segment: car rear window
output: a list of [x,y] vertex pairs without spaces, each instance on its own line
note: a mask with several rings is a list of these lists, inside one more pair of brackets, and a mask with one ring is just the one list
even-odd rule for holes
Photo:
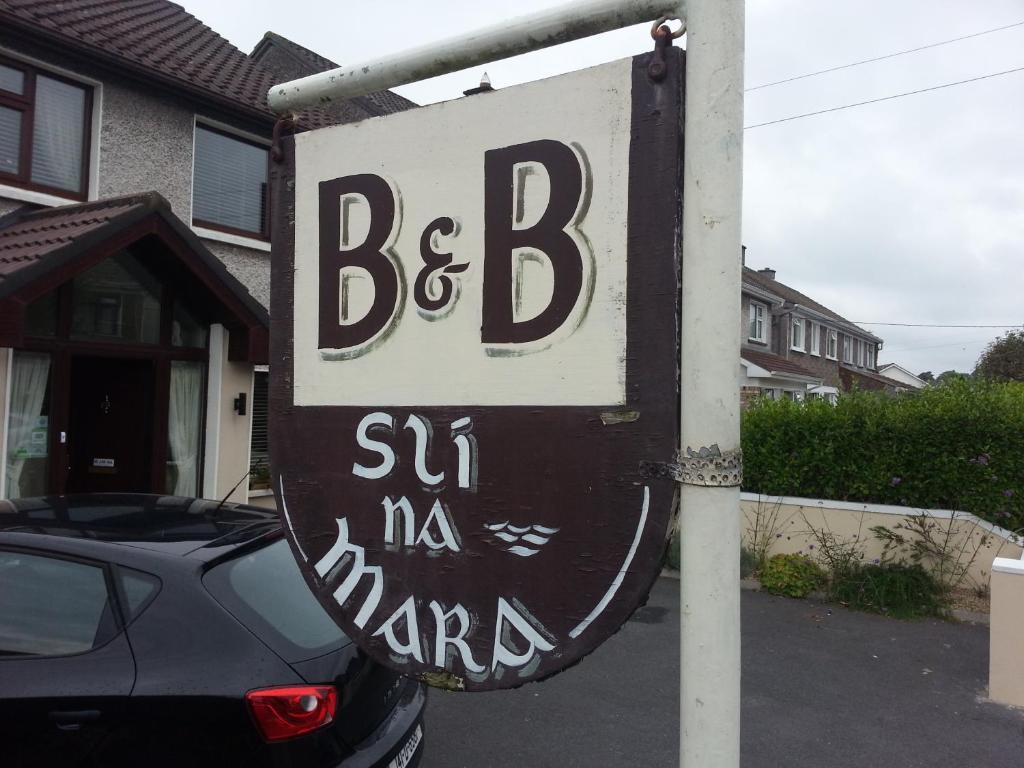
[[295,662],[316,657],[348,643],[348,638],[328,615],[310,591],[285,540],[280,539],[265,547],[220,564],[209,571],[204,578],[204,584],[214,597],[285,660]]

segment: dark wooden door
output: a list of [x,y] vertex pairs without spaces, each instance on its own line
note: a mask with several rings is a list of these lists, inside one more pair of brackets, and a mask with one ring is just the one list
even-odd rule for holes
[[151,492],[153,474],[151,465],[153,445],[152,414],[153,410],[154,366],[150,361],[124,360],[76,356],[72,361],[68,444],[69,466],[67,492]]

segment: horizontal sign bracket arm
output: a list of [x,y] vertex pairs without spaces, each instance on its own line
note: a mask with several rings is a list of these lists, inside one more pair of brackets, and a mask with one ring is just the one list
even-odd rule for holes
[[270,108],[279,114],[321,104],[348,99],[465,69],[472,66],[503,59],[655,19],[677,19],[685,25],[685,0],[578,0],[554,8],[526,15],[441,41],[434,42],[391,56],[342,67],[273,86],[266,97]]

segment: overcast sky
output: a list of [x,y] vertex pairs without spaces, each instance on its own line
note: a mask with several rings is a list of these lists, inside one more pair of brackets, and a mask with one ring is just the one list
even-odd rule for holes
[[[749,267],[775,267],[779,279],[886,339],[880,362],[898,362],[913,371],[971,370],[985,344],[1004,330],[888,327],[869,323],[1024,324],[1024,71],[913,96],[745,131],[744,236]],[[1024,0],[945,1],[939,0],[865,0],[841,2],[814,0],[747,0],[747,87],[1024,21]],[[185,7],[247,53],[271,29],[342,64],[352,64],[500,21],[503,16],[558,5],[557,0],[520,0],[513,4],[461,0],[372,2],[301,0],[186,0]],[[1024,25],[920,52],[747,93],[746,125],[1024,67]],[[476,84],[485,68],[498,88],[637,54],[651,47],[647,26],[640,26],[396,89],[419,104],[450,99]]]

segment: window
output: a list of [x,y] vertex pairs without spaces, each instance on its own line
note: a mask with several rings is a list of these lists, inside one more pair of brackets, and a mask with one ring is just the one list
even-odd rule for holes
[[848,336],[844,335],[843,340],[843,363],[852,363],[853,359],[852,346],[852,339]]
[[193,192],[193,224],[250,237],[269,238],[269,226],[267,204],[269,153],[267,148],[197,124],[195,131],[195,146]]
[[6,497],[12,499],[45,495],[48,485],[49,465],[49,433],[51,357],[47,354],[17,350],[13,355],[13,367],[9,382],[9,408],[7,436]]
[[858,346],[859,355],[858,359],[860,367],[865,367],[867,360],[867,343],[861,340],[857,342]]
[[202,425],[205,396],[205,366],[199,362],[172,360],[171,364],[168,418],[168,439],[165,484],[168,493],[178,496],[197,496],[199,492],[200,473],[202,453]]
[[828,332],[826,352],[826,357],[831,360],[837,360],[837,340],[838,338],[837,331],[829,329]]
[[799,318],[793,318],[791,332],[791,345],[792,349],[803,352],[805,348],[804,337],[804,325],[805,321]]
[[266,489],[270,487],[269,453],[268,440],[268,384],[269,374],[264,371],[255,371],[253,383],[252,413],[249,488],[254,489]]
[[873,370],[875,367],[875,348],[872,344],[867,347],[867,360],[866,364],[868,368]]
[[83,199],[87,196],[90,127],[92,100],[91,88],[42,72],[23,64],[0,60],[0,181],[37,190]]
[[347,638],[321,606],[307,586],[286,541],[280,539],[261,549],[228,561],[211,569],[202,581],[214,597],[277,653],[291,663],[319,656],[345,643]]
[[816,356],[820,356],[820,346],[821,326],[817,323],[810,323],[810,354]]
[[104,571],[100,567],[79,562],[10,551],[0,551],[0,582],[5,586],[0,592],[0,656],[13,655],[48,656],[81,653],[103,644],[117,633],[109,603]]
[[161,287],[159,281],[134,256],[122,251],[75,278],[72,284],[72,310],[71,339],[124,343],[157,344],[160,340]]
[[752,301],[749,306],[749,339],[755,341],[762,342],[766,342],[765,326],[766,306]]

